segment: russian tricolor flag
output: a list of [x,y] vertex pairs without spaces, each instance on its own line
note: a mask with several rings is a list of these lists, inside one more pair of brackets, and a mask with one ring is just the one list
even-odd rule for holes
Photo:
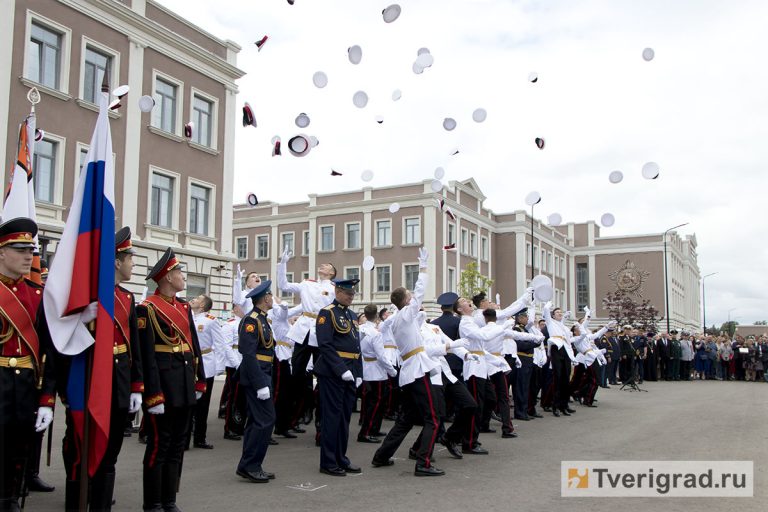
[[[114,270],[115,246],[114,171],[111,136],[108,115],[109,92],[102,92],[99,103],[99,114],[84,167],[80,175],[61,240],[56,251],[44,292],[44,305],[47,322],[54,345],[60,353],[73,356],[67,388],[68,401],[77,434],[79,461],[82,457],[81,449],[84,439],[84,426],[87,416],[89,423],[89,432],[87,460],[89,473],[92,477],[99,465],[106,449],[108,440],[112,388],[114,311]],[[94,336],[82,321],[81,313],[93,301],[98,304]]]

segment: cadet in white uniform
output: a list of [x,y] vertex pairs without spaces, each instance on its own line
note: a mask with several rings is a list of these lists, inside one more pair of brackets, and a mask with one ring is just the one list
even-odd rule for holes
[[294,400],[293,411],[291,422],[296,425],[300,418],[311,412],[311,407],[305,403],[312,401],[312,379],[307,374],[307,366],[311,356],[317,356],[317,341],[315,327],[318,312],[332,302],[335,297],[335,286],[331,281],[336,275],[336,268],[330,263],[320,264],[317,269],[318,281],[308,279],[298,283],[290,283],[287,279],[286,268],[291,256],[287,246],[277,267],[278,288],[284,293],[299,294],[302,310],[301,317],[291,326],[286,336],[287,340],[294,342],[294,346],[291,364],[293,385],[292,396]]
[[393,377],[397,375],[397,371],[387,358],[385,352],[383,339],[374,322],[377,318],[378,308],[374,305],[369,303],[364,309],[365,321],[359,327],[361,354],[363,361],[363,401],[361,415],[361,428],[357,438],[357,442],[368,443],[381,443],[379,436],[388,396],[388,377]]
[[196,404],[194,408],[193,424],[194,434],[194,443],[195,448],[212,449],[213,445],[207,442],[207,423],[214,378],[217,374],[217,362],[216,353],[226,351],[226,343],[223,333],[216,317],[208,313],[214,304],[211,298],[205,295],[201,295],[190,300],[190,307],[193,313],[193,318],[198,337],[206,379],[206,390]]
[[292,404],[294,403],[291,386],[291,361],[294,343],[286,336],[290,328],[289,319],[301,314],[302,310],[302,305],[291,307],[284,303],[278,303],[276,298],[272,308],[268,313],[268,318],[271,323],[272,330],[275,341],[275,358],[273,362],[273,384],[276,419],[274,430],[275,435],[279,435],[289,439],[298,437],[289,431],[292,429],[297,432],[306,432],[296,424],[292,424]]

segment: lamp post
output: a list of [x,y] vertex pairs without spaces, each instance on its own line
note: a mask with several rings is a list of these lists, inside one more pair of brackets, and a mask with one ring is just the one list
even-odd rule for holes
[[687,222],[672,227],[665,230],[663,234],[664,254],[665,298],[666,331],[669,332],[670,330],[669,302],[668,285],[667,255],[667,241],[666,237],[668,232],[672,230],[690,224]]
[[535,250],[534,227],[534,206],[538,203],[531,204],[531,281],[533,280],[534,276]]
[[706,303],[705,282],[705,278],[718,274],[718,272],[713,272],[702,277],[702,301],[703,323],[703,333],[705,337],[706,335]]
[[[738,308],[731,308],[733,309],[729,309],[727,313],[728,317],[727,326],[728,324],[728,335],[732,338],[735,334],[735,328],[736,327],[731,324],[731,312],[736,310]],[[731,330],[733,330],[733,333],[731,333]]]

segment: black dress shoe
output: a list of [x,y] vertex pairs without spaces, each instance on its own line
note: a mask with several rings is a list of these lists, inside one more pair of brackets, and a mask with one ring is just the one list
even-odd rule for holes
[[132,432],[129,430],[131,429],[126,429],[125,431],[124,429],[123,436],[125,438],[132,437]]
[[225,432],[223,438],[229,440],[233,440],[238,441],[242,439],[242,437],[241,436],[231,432]]
[[515,416],[514,418],[515,420],[526,421],[530,421],[531,419],[530,417],[526,416],[525,417],[519,416]]
[[565,410],[566,412],[571,413],[575,413],[576,411],[576,410],[569,407],[566,407]]
[[269,441],[269,445],[279,445],[279,442],[274,439],[275,438],[270,437]]
[[457,443],[449,442],[445,442],[444,445],[452,457],[456,459],[462,459],[463,455],[459,445]]
[[588,403],[590,404],[585,403],[582,405],[589,407],[596,407],[594,408],[598,407],[598,405],[593,403]]
[[491,413],[491,419],[492,419],[499,422],[500,424],[502,421],[502,419],[497,412],[493,411]]
[[344,469],[340,467],[328,468],[321,467],[319,472],[332,476],[342,477],[347,475]]
[[552,410],[552,408],[548,407],[543,407],[543,410],[546,412],[551,412]]
[[389,459],[385,461],[379,460],[375,458],[371,461],[371,465],[374,467],[383,467],[390,466],[394,465],[394,461],[393,459]]
[[214,448],[214,446],[206,441],[201,441],[203,442],[195,442],[194,445],[195,448],[207,449],[209,450]]
[[372,436],[377,437],[387,437],[385,436],[389,433],[387,432],[383,432],[379,430],[379,431],[376,432],[371,434]]
[[561,410],[561,414],[565,416],[569,416],[571,415],[568,408]]
[[358,436],[357,438],[357,442],[364,443],[376,444],[381,443],[381,439],[371,436]]
[[353,464],[349,464],[349,465],[343,468],[342,469],[347,473],[360,473],[363,471],[360,467]]
[[47,483],[40,478],[39,475],[33,475],[28,483],[28,488],[30,491],[41,492],[52,492],[55,490],[55,486],[53,486]]
[[306,429],[303,428],[299,426],[297,426],[291,429],[291,430],[296,433],[301,434],[306,433]]
[[267,476],[267,478],[271,480],[275,479],[276,475],[274,473],[261,470],[263,471],[261,473],[266,476]]
[[427,466],[416,465],[414,472],[415,476],[441,476],[445,474],[444,471],[433,466],[425,467]]
[[514,438],[518,437],[518,434],[514,432],[510,432],[508,433],[502,433],[502,438]]
[[532,414],[529,413],[529,417],[534,418],[543,418],[543,416],[536,411]]
[[558,417],[560,416],[560,412],[559,414],[558,410],[554,409],[552,410],[553,416]]
[[496,433],[496,429],[490,428],[482,428],[481,430],[480,428],[480,433]]
[[285,431],[283,432],[275,432],[275,435],[278,435],[288,439],[293,439],[297,438],[297,436],[289,431]]
[[141,444],[147,444],[147,437],[145,436],[139,436],[138,441]]
[[269,475],[261,471],[257,471],[251,472],[238,469],[236,470],[236,474],[254,483],[266,483],[270,481]]
[[178,507],[175,502],[171,502],[162,505],[163,509],[164,512],[183,512]]
[[488,450],[485,449],[478,446],[472,447],[468,447],[464,446],[463,448],[462,446],[462,453],[464,454],[481,455],[485,455],[489,454]]
[[416,460],[418,459],[417,454],[412,448],[410,449],[409,450],[409,454],[408,458],[412,460]]

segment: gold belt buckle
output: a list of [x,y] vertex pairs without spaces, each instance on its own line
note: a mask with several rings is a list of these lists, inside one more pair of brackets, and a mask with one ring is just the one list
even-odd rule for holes
[[172,350],[174,353],[178,353],[180,350],[180,349],[178,345],[174,345],[176,346],[173,346]]
[[9,360],[9,367],[14,368],[17,366],[18,362],[18,361],[15,357],[11,357]]

